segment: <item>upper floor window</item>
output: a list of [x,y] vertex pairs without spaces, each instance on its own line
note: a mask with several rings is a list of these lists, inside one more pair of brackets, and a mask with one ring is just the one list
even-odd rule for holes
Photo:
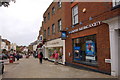
[[52,10],[52,14],[56,13],[55,12],[55,7],[53,7]]
[[48,27],[48,35],[50,35],[50,27]]
[[44,38],[46,38],[46,30],[44,30]]
[[78,5],[77,5],[73,7],[72,10],[72,24],[74,25],[78,23]]
[[48,21],[50,18],[50,11],[48,14]]
[[58,8],[61,8],[62,7],[62,3],[61,0],[59,0],[58,4]]
[[71,3],[75,1],[76,0],[71,0]]
[[55,24],[53,24],[52,27],[52,34],[56,33],[55,32]]
[[113,2],[113,7],[119,5],[120,5],[120,0],[112,0]]
[[44,17],[44,22],[46,22],[46,17]]
[[62,21],[61,20],[62,19],[58,20],[58,31],[62,30]]
[[120,5],[120,0],[115,0],[115,5]]

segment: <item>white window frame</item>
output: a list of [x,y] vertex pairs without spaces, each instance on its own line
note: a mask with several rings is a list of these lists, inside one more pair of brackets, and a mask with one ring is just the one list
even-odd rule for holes
[[62,7],[62,3],[61,0],[59,0],[58,4],[58,8],[61,8]]
[[55,24],[52,24],[52,34],[55,34]]
[[61,31],[62,29],[62,20],[60,18],[58,21],[58,31]]
[[48,21],[50,18],[50,12],[48,12]]
[[75,5],[72,9],[72,24],[74,25],[78,23],[78,5]]
[[[120,0],[112,0],[113,4],[113,7],[120,4]],[[118,4],[118,2],[119,2],[119,3]]]
[[55,7],[53,7],[52,10],[52,14],[55,14]]

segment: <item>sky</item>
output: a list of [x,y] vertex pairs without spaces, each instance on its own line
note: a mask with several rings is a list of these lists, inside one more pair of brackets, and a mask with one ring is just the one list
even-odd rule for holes
[[1,35],[3,39],[7,39],[12,43],[16,43],[18,45],[23,45],[27,46],[28,45],[32,42],[36,40],[37,40],[38,34],[39,36],[39,31],[42,24],[43,18],[43,14],[52,2],[54,0],[16,0],[16,3],[10,2],[10,6],[8,8],[4,7],[0,7],[0,35]]

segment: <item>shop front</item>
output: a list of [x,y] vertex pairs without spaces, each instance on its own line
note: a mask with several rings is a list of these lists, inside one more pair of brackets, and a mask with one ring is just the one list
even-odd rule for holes
[[110,70],[111,66],[111,65],[109,61],[105,61],[110,59],[110,53],[109,32],[109,26],[106,24],[104,24],[100,21],[99,21],[83,26],[82,27],[67,31],[68,33],[68,37],[66,39],[66,65],[74,66],[75,68],[75,66],[80,68],[83,67],[81,68],[86,68],[92,70],[105,73],[110,74],[111,68]]
[[65,64],[65,40],[61,40],[61,38],[53,40],[50,41],[47,41],[45,47],[45,58],[49,59],[47,60],[55,61],[54,57],[54,53],[56,50],[59,54],[59,58],[58,62],[64,64]]

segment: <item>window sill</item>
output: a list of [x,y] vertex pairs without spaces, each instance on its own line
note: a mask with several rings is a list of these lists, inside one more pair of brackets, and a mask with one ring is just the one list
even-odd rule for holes
[[95,67],[98,67],[98,64],[97,63],[95,64],[87,62],[81,61],[76,61],[74,60],[73,62],[82,64]]
[[112,10],[119,8],[120,8],[120,3],[119,5],[114,5],[116,6],[112,7],[111,11]]
[[77,23],[73,25],[71,26],[75,26],[79,24],[80,23]]

